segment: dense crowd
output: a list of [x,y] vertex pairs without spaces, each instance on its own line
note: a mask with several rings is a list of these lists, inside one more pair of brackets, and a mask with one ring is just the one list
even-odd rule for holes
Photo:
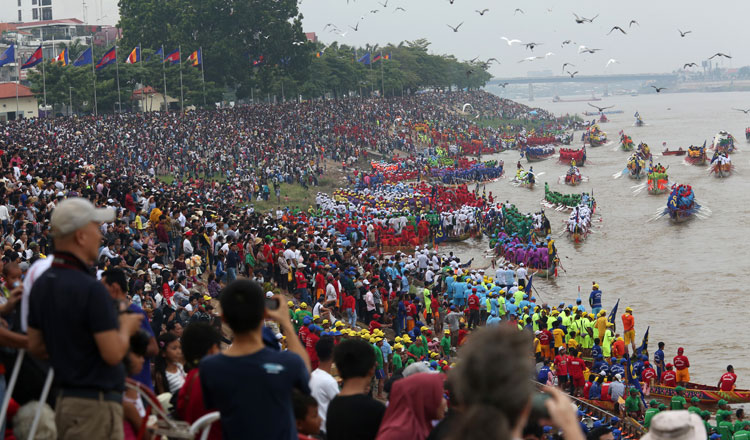
[[[451,253],[440,252],[434,243],[475,234],[490,213],[497,246],[508,245],[518,235],[508,209],[493,205],[492,195],[424,183],[375,186],[317,195],[315,207],[287,207],[258,213],[250,201],[270,198],[271,187],[282,183],[314,186],[331,160],[348,164],[371,151],[413,148],[410,124],[426,121],[455,129],[471,125],[453,114],[463,101],[525,115],[529,110],[483,93],[459,92],[377,100],[293,103],[171,115],[145,114],[11,122],[0,127],[1,164],[0,215],[3,230],[2,283],[0,342],[10,353],[2,364],[8,373],[25,348],[31,356],[22,361],[8,420],[18,438],[27,431],[48,370],[54,371],[54,382],[47,401],[54,409],[55,422],[39,424],[39,434],[62,438],[145,438],[155,429],[150,417],[154,403],[142,397],[155,395],[171,419],[192,423],[216,409],[222,418],[211,426],[210,438],[312,438],[347,439],[453,438],[469,436],[542,438],[546,432],[561,432],[569,439],[583,438],[582,419],[555,385],[583,397],[588,372],[615,382],[623,358],[641,363],[644,351],[628,356],[628,342],[636,352],[633,322],[624,327],[624,342],[606,323],[601,331],[601,292],[593,288],[591,307],[538,304],[532,290],[533,272],[555,254],[550,240],[524,249],[524,256],[494,269],[476,269]],[[544,382],[546,415],[528,414],[535,386],[549,362],[555,363]],[[579,352],[593,357],[594,365],[579,364]],[[617,421],[595,427],[618,432]],[[614,397],[612,385],[598,396]],[[384,245],[402,250],[383,253]]]

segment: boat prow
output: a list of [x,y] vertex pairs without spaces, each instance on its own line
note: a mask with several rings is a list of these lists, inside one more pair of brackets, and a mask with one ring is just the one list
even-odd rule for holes
[[[699,399],[701,404],[716,404],[720,400],[725,400],[730,404],[750,403],[750,390],[721,391],[718,387],[688,382],[684,393],[684,397],[689,400],[696,396]],[[655,385],[651,390],[650,394],[655,397],[668,400],[673,396],[676,395],[675,388],[662,385]]]

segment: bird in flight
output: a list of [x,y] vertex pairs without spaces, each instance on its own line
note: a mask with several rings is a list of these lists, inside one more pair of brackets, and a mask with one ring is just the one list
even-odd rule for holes
[[597,109],[600,113],[607,109],[612,108],[615,106],[599,107],[590,103],[587,104],[592,107]]
[[617,26],[613,26],[607,35],[610,35],[613,31],[618,30],[623,34],[627,34],[621,27]]
[[605,69],[609,67],[612,64],[619,63],[620,62],[615,59],[609,59],[605,67]]
[[746,114],[750,113],[750,109],[744,109],[732,108],[733,110],[740,111]]
[[566,66],[570,66],[575,67],[575,65],[571,63],[567,63],[567,62],[562,65],[562,71],[565,71]]
[[723,57],[730,59],[732,58],[732,57],[723,53],[717,53],[708,58],[708,59],[712,59],[718,56]]
[[561,43],[561,47],[563,47],[568,44],[575,44],[575,43],[571,41],[573,40],[565,40]]
[[370,13],[373,14],[377,13],[380,11],[376,9],[372,10],[370,10]]
[[657,93],[659,93],[663,90],[665,90],[668,88],[664,87],[660,87],[662,88],[652,85],[650,86],[655,89]]
[[599,14],[598,14],[590,19],[587,18],[582,16],[578,16],[577,14],[573,13],[574,14],[576,23],[581,24],[588,22],[589,23],[593,23],[593,21],[597,18]]
[[517,62],[520,63],[527,61],[530,62],[538,59],[542,59],[546,57],[540,56],[533,56],[531,57],[527,57]]
[[501,37],[501,39],[505,40],[509,46],[511,46],[516,43],[522,44],[521,43],[523,42],[521,40],[515,39],[509,39],[506,37]]
[[640,26],[638,22],[635,20],[631,20],[629,23],[629,27],[632,27],[633,24],[635,24],[639,26]]
[[525,12],[520,8],[516,8],[514,11],[514,15],[515,15],[519,12],[525,15]]
[[398,11],[405,11],[403,12],[407,11],[402,7],[401,8],[400,6],[395,8],[394,13]]
[[683,69],[685,69],[689,67],[697,67],[698,65],[696,63],[692,62],[691,63],[687,63],[683,65]]
[[579,47],[578,52],[579,54],[584,52],[593,54],[596,52],[602,50],[600,49],[595,49],[589,48],[583,45]]
[[463,22],[461,22],[461,23],[454,27],[450,25],[447,25],[448,27],[452,29],[454,33],[458,32],[459,28],[462,26]]
[[507,82],[498,84],[500,87],[504,88],[508,85],[510,84]]
[[382,2],[378,2],[379,4],[385,8],[387,7],[388,1],[389,0],[385,0],[387,1],[380,3]]
[[335,24],[333,23],[329,23],[324,26],[323,30],[325,30],[329,27],[333,27],[336,28]]
[[578,73],[579,73],[578,71],[572,72],[572,73],[568,71],[565,72],[570,75],[571,79],[572,78]]
[[525,44],[525,47],[530,50],[533,51],[536,46],[541,45],[542,45],[542,43],[538,43],[533,42]]
[[679,31],[681,37],[684,37],[688,34],[693,32],[689,30],[684,32],[679,29],[678,28],[678,33]]
[[491,58],[489,58],[485,63],[489,65],[493,61],[499,64],[500,64],[500,61],[497,59],[493,57]]
[[481,10],[474,10],[481,16],[482,16],[487,12],[490,10],[487,8],[486,8]]
[[352,27],[350,24],[349,27],[350,28],[356,32],[357,31],[358,31],[359,22],[357,22],[356,26]]

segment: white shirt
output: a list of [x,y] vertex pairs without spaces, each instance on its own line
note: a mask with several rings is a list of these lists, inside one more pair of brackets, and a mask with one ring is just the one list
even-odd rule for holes
[[189,239],[187,237],[183,242],[183,250],[186,255],[190,255],[192,254],[194,250],[192,245]]
[[30,297],[30,292],[33,284],[45,271],[51,267],[54,257],[51,253],[47,258],[36,260],[29,268],[23,282],[23,288],[21,302],[21,329],[24,333],[28,331],[29,299]]
[[339,392],[339,388],[337,382],[329,373],[318,368],[313,371],[310,378],[309,385],[312,397],[314,397],[318,403],[318,412],[321,419],[321,430],[324,431],[326,424],[326,416],[329,403]]
[[516,272],[517,278],[519,280],[526,279],[527,274],[527,270],[523,267],[519,267]]

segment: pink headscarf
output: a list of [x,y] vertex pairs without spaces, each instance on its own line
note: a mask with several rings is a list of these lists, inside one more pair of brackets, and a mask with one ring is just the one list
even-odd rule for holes
[[446,376],[442,374],[418,373],[393,383],[388,406],[379,429],[376,440],[425,440],[433,428],[431,422],[438,418],[438,411],[441,405],[443,397],[443,384]]

